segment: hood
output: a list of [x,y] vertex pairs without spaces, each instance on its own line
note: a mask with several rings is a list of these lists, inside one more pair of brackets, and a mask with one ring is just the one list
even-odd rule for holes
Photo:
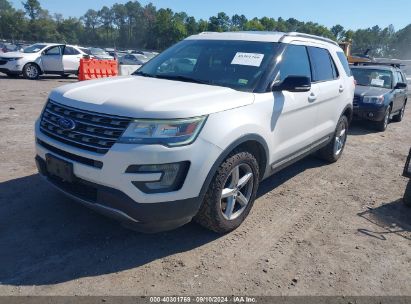
[[68,106],[90,111],[114,115],[138,118],[149,118],[162,119],[194,117],[218,112],[252,104],[254,100],[254,93],[241,92],[228,88],[201,84],[135,76],[127,76],[85,81],[68,85],[53,90],[50,94],[50,99]]
[[363,97],[366,96],[378,96],[383,95],[390,92],[392,90],[390,89],[376,87],[366,86],[361,86],[357,85],[355,89],[355,96],[359,96]]
[[1,57],[6,58],[12,58],[21,57],[25,57],[27,54],[20,52],[8,52],[6,53],[1,53]]

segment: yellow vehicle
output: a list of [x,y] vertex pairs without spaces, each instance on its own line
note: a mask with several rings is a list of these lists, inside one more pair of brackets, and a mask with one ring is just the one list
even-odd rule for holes
[[372,58],[371,58],[366,54],[369,52],[369,48],[364,54],[365,55],[351,55],[352,45],[353,44],[349,41],[345,41],[347,42],[339,42],[339,45],[343,50],[347,58],[349,63],[352,64],[366,62],[373,62]]

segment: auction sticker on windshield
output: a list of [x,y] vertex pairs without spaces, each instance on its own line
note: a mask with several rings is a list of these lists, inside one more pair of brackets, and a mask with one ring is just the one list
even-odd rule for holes
[[253,53],[249,53],[237,52],[231,63],[231,64],[236,65],[242,65],[259,67],[261,64],[264,57],[264,54]]
[[371,85],[378,86],[382,86],[380,87],[384,86],[384,80],[380,79],[372,79],[371,81]]

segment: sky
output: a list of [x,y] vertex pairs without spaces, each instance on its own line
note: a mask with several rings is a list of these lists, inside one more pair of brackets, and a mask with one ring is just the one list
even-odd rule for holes
[[[159,0],[139,0],[142,6],[151,2],[158,8],[170,8],[176,12],[184,11],[189,15],[199,18],[206,19],[222,11],[231,16],[235,14],[243,14],[248,18],[268,16],[275,18],[281,17],[285,19],[292,18],[302,21],[312,21],[330,27],[339,23],[347,29],[367,28],[376,25],[383,27],[393,24],[396,30],[400,29],[411,23],[411,0],[405,0],[388,1],[376,0],[341,0],[339,4],[336,0],[288,0],[284,1],[272,0]],[[80,17],[90,8],[97,10],[105,5],[110,6],[116,3],[125,3],[129,0],[93,0],[89,1],[79,0],[39,0],[43,8],[49,10],[51,14],[60,13],[67,17]],[[17,8],[22,8],[21,0],[8,0]]]

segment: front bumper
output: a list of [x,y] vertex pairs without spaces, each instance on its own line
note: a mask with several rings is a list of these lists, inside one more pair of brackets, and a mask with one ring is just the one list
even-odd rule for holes
[[8,74],[14,74],[18,75],[18,74],[22,73],[23,65],[18,61],[9,61],[4,64],[1,64],[0,67],[0,72]]
[[[210,170],[222,152],[220,148],[200,138],[190,145],[181,147],[169,148],[157,145],[138,145],[116,144],[105,154],[98,154],[70,146],[50,138],[39,130],[39,122],[37,121],[35,127],[36,139],[36,158],[40,173],[44,176],[56,187],[78,201],[100,212],[125,222],[132,223],[134,227],[140,230],[151,232],[173,229],[190,221],[197,212],[201,203],[201,190]],[[127,168],[131,165],[144,165],[173,163],[189,161],[190,165],[186,178],[180,190],[171,192],[147,194],[139,190],[132,182],[137,181],[155,181],[159,178],[158,173],[149,174],[145,173],[125,173]],[[47,154],[52,154],[73,164],[73,172],[76,179],[74,184],[63,183],[49,176],[43,166]]]
[[354,107],[354,112],[353,110],[354,118],[355,119],[360,119],[374,121],[381,121],[383,120],[385,115],[386,107],[367,107],[361,106],[359,107]]
[[45,162],[41,157],[37,156],[35,160],[39,173],[49,181],[54,186],[59,190],[71,198],[84,205],[106,216],[119,221],[131,228],[138,231],[151,233],[169,230],[177,228],[189,222],[198,211],[202,200],[198,197],[184,200],[151,204],[137,203],[125,194],[118,190],[93,183],[77,178],[74,182],[68,183],[60,180],[49,175],[47,171]]

